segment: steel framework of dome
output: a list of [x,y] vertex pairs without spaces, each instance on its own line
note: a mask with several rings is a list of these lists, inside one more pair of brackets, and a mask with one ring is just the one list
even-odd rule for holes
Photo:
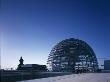
[[75,72],[76,70],[89,71],[96,71],[98,68],[98,64],[96,56],[94,52],[90,46],[85,42],[81,40],[72,38],[68,39],[67,39],[60,42],[55,46],[54,47],[51,51],[49,55],[47,63],[52,71],[59,72]]

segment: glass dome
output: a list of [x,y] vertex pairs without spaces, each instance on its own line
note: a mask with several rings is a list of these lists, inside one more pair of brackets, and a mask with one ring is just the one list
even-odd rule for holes
[[51,70],[55,72],[74,72],[78,70],[83,71],[96,71],[98,68],[98,64],[96,56],[94,52],[90,46],[85,42],[81,40],[72,38],[68,39],[67,39],[60,42],[56,45],[54,46],[49,55],[47,63],[49,65],[50,69]]

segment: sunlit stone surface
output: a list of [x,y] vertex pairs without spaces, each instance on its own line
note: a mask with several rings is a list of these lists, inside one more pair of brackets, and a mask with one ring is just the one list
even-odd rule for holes
[[53,77],[45,78],[32,80],[22,81],[19,82],[110,82],[110,73],[92,73],[86,74],[88,73],[84,74],[76,74],[68,75]]

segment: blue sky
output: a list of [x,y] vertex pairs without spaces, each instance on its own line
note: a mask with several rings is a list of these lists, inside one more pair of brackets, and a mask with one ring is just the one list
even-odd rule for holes
[[87,42],[93,49],[96,54],[97,58],[103,58],[110,59],[110,43],[109,45],[110,39],[110,7],[109,3],[110,4],[109,0],[58,0],[1,0],[1,9],[0,7],[1,13],[0,17],[1,25],[0,23],[1,35],[1,60],[2,68],[7,68],[12,67],[16,68],[19,63],[18,59],[19,60],[20,56],[23,56],[25,64],[30,63],[42,64],[46,64],[47,59],[50,52],[52,48],[57,43],[62,40],[69,38],[75,38],[83,40]]

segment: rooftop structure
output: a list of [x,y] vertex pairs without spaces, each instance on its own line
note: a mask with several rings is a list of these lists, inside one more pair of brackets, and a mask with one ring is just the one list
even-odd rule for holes
[[57,72],[74,72],[79,70],[82,71],[91,71],[93,72],[97,70],[98,68],[98,64],[96,56],[93,50],[87,43],[83,41],[78,39],[70,38],[71,39],[67,39],[60,42],[56,45],[54,46],[49,55],[47,63],[49,65],[50,69],[51,70]]
[[18,66],[17,70],[30,70],[41,71],[39,72],[43,71],[47,71],[47,69],[46,65],[33,64],[23,64],[23,60],[24,61],[22,57],[21,57],[19,61],[20,63]]
[[110,70],[110,60],[104,60],[104,70]]

